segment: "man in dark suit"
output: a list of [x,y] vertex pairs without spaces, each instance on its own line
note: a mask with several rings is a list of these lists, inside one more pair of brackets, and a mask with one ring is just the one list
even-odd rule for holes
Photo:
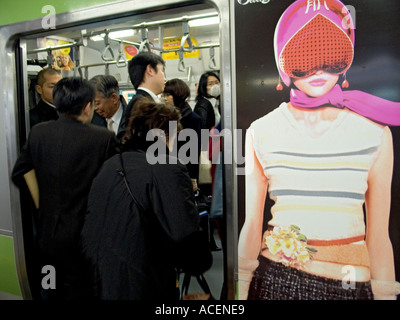
[[33,108],[29,111],[30,121],[30,127],[31,127],[38,123],[51,120],[55,120],[59,117],[55,107],[53,103],[53,99],[52,95],[53,89],[57,82],[62,79],[60,71],[52,69],[43,69],[38,73],[36,89],[37,93],[41,96],[39,103]]
[[134,105],[140,98],[148,98],[153,100],[156,102],[160,102],[159,98],[156,96],[161,94],[164,90],[166,79],[164,74],[165,70],[165,62],[162,57],[151,52],[143,52],[134,56],[128,64],[128,70],[131,81],[136,91],[136,93],[128,104],[126,115],[125,117],[126,125],[129,123],[129,118]]
[[49,299],[80,299],[85,297],[85,279],[84,270],[80,256],[79,239],[87,206],[87,200],[92,181],[97,174],[104,161],[117,152],[115,134],[106,129],[90,124],[94,110],[92,101],[95,97],[95,89],[88,81],[80,78],[64,78],[57,83],[53,93],[54,101],[60,116],[59,120],[45,122],[38,124],[31,129],[27,142],[24,146],[17,160],[12,173],[12,179],[17,186],[23,186],[28,175],[33,171],[36,175],[39,194],[39,212],[37,228],[37,239],[41,268],[46,265],[54,266],[56,273],[56,287],[46,290]]
[[112,75],[98,75],[89,80],[96,89],[96,94],[94,102],[94,108],[95,112],[92,120],[92,124],[103,126],[114,132],[119,140],[121,139],[121,135],[125,130],[126,125],[125,116],[127,105],[124,97],[120,93],[118,82]]

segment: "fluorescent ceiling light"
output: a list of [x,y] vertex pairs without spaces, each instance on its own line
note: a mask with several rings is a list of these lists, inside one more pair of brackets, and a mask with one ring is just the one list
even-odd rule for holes
[[105,35],[104,33],[100,35],[96,35],[89,38],[93,41],[104,41],[104,37]]
[[126,30],[122,30],[111,32],[109,34],[110,38],[122,38],[132,36],[134,35],[134,30],[132,29],[128,29]]
[[[132,36],[134,35],[134,30],[132,29],[128,29],[126,30],[122,30],[111,32],[110,31],[109,36],[111,39],[115,39],[122,38]],[[93,41],[104,41],[105,33],[101,33],[103,34],[92,36],[91,39]]]
[[219,24],[219,17],[217,16],[213,17],[211,17],[198,19],[192,20],[188,22],[189,26],[192,27],[206,26],[207,25]]

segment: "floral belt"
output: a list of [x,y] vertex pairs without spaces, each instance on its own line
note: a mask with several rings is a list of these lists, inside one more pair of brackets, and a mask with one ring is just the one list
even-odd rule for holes
[[270,254],[274,257],[274,260],[293,267],[301,268],[313,261],[317,261],[328,262],[343,265],[347,265],[369,267],[369,259],[368,252],[363,236],[334,240],[310,240],[300,233],[300,228],[292,224],[289,228],[280,226],[271,227],[264,233],[262,250],[268,250]]

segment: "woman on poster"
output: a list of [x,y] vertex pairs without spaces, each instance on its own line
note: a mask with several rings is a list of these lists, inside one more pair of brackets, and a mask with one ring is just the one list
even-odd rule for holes
[[[345,75],[352,63],[354,55],[354,29],[350,14],[344,4],[336,0],[314,1],[298,0],[288,7],[277,24],[274,42],[277,66],[283,82],[291,88],[289,101],[251,124],[246,137],[246,218],[240,234],[238,249],[239,261],[239,298],[259,300],[270,299],[325,300],[342,299],[395,299],[400,290],[395,278],[393,252],[388,232],[390,205],[390,191],[393,168],[393,150],[391,133],[387,125],[400,125],[400,105],[360,91],[341,91],[349,86]],[[274,203],[267,229],[263,230],[264,208],[267,191]],[[364,221],[364,204],[366,212]]]

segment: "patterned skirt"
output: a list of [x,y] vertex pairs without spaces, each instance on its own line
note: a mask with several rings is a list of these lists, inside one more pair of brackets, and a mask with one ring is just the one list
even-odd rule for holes
[[254,274],[249,290],[248,300],[373,300],[373,296],[370,282],[355,282],[355,286],[348,288],[339,280],[330,279],[310,274],[302,271],[270,260],[260,255],[259,258],[260,263]]

